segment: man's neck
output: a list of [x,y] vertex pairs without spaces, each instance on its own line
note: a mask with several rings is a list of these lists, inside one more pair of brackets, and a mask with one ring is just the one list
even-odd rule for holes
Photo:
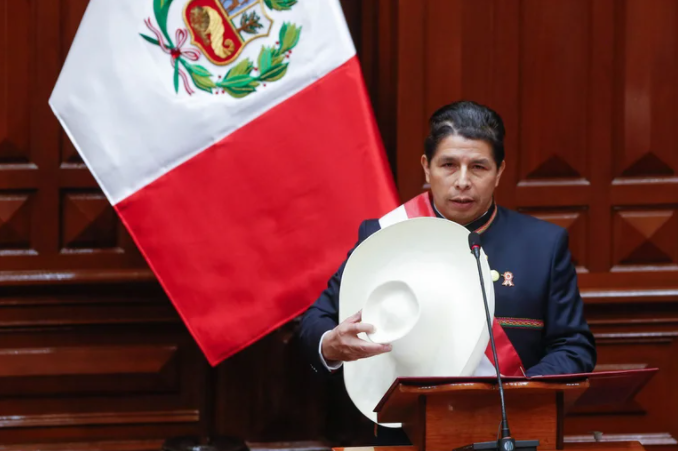
[[[479,229],[485,225],[490,219],[495,208],[495,204],[493,200],[489,208],[481,215],[477,218],[470,222],[466,224],[461,224],[470,231],[475,231]],[[431,200],[431,204],[437,217],[447,219],[437,208],[432,198]]]

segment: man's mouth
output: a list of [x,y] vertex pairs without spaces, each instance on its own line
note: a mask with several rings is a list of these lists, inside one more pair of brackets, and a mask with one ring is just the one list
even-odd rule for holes
[[461,204],[468,204],[473,202],[473,199],[471,198],[456,198],[452,199],[453,202]]
[[453,204],[456,208],[462,209],[469,208],[474,204],[474,200],[472,198],[468,198],[464,197],[465,198],[454,198],[451,200]]

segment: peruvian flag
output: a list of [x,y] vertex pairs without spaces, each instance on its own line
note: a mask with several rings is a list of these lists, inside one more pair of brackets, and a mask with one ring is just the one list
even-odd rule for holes
[[349,33],[338,0],[91,0],[50,100],[52,109],[128,230],[211,364],[218,363],[304,311],[322,291],[327,280],[355,242],[360,220],[381,216],[397,206],[397,197]]

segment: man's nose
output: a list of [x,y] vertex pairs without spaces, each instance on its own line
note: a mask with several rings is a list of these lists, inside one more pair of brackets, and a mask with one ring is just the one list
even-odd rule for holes
[[458,173],[458,176],[455,182],[455,186],[458,190],[462,191],[466,190],[470,188],[470,181],[468,171],[466,167],[463,165]]

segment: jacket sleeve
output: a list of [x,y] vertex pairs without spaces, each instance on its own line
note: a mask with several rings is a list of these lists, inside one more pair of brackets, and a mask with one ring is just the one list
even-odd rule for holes
[[370,227],[375,221],[365,221],[359,226],[358,241],[348,254],[346,259],[335,273],[329,280],[326,288],[315,302],[302,316],[299,335],[304,354],[315,372],[329,375],[330,373],[320,360],[319,347],[321,338],[324,333],[335,328],[338,324],[338,312],[339,290],[343,273],[347,260],[358,245],[378,228]]
[[576,272],[571,260],[571,256],[568,246],[568,233],[563,229],[561,234],[556,241],[555,249],[552,257],[549,288],[549,297],[546,301],[546,311],[543,335],[543,341],[545,348],[545,355],[538,364],[527,370],[527,376],[581,373],[591,372],[595,366],[597,357],[594,338],[583,315],[583,302],[578,289]]

